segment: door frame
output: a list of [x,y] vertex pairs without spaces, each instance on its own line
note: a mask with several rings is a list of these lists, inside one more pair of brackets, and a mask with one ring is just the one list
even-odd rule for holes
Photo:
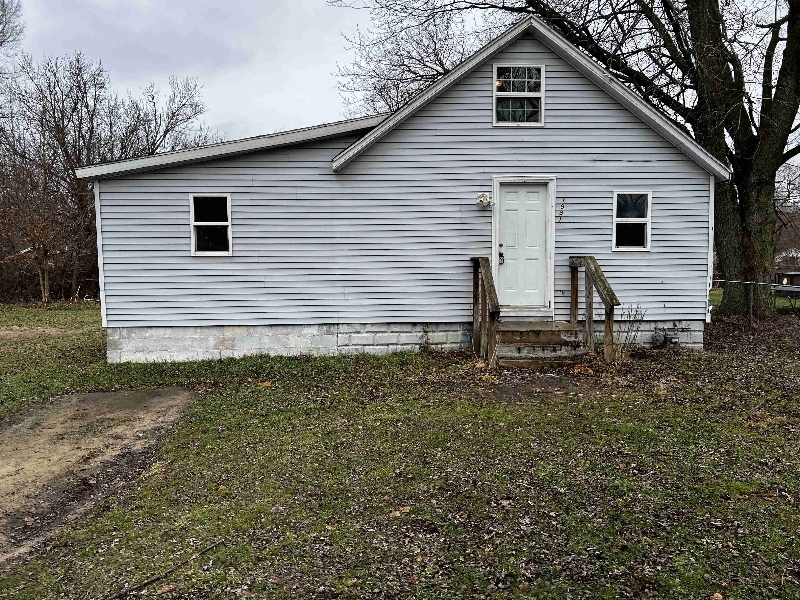
[[545,184],[547,188],[546,235],[546,244],[545,279],[546,283],[545,296],[547,300],[547,305],[543,307],[535,306],[500,306],[507,315],[554,320],[554,267],[555,245],[555,202],[557,177],[554,175],[516,174],[514,175],[499,175],[493,176],[492,231],[492,244],[491,261],[494,280],[498,282],[499,256],[500,195],[502,184]]

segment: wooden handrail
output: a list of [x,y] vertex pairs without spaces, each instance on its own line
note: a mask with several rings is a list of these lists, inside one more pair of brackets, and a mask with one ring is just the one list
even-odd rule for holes
[[587,345],[590,352],[594,352],[594,289],[596,289],[604,305],[605,311],[604,358],[609,361],[613,360],[614,355],[613,344],[614,317],[615,307],[621,304],[594,256],[570,256],[569,261],[571,276],[571,308],[570,312],[571,322],[578,323],[578,267],[583,267],[585,271],[585,297],[586,319],[585,323]]
[[496,363],[496,325],[500,312],[500,307],[494,282],[490,262],[487,257],[472,257],[473,269],[473,347],[476,354],[488,362],[493,367]]
[[487,289],[487,294],[488,308],[489,312],[496,313],[500,313],[500,305],[498,300],[496,288],[494,283],[490,261],[488,257],[472,257],[473,265],[477,265]]
[[584,267],[588,276],[592,279],[592,282],[606,308],[620,306],[621,304],[594,256],[570,256],[569,261],[570,267]]

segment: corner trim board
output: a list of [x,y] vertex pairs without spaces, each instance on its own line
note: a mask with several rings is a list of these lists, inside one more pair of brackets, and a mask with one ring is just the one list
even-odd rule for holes
[[716,181],[713,175],[709,177],[710,186],[709,199],[708,252],[707,296],[706,301],[707,306],[706,315],[706,323],[712,323],[710,292],[713,286],[714,247],[715,241],[715,191]]
[[102,228],[102,222],[100,208],[100,184],[99,180],[94,180],[93,186],[95,205],[95,212],[97,237],[98,263],[98,271],[99,291],[101,307],[101,326],[105,328],[108,327],[107,318],[107,313],[106,298],[104,280],[104,262],[103,251]]

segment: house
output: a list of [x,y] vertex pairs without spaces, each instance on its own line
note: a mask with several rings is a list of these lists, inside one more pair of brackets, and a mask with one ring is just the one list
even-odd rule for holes
[[[427,344],[444,349],[469,346],[473,325],[473,257],[484,257],[496,285],[500,324],[559,331],[584,314],[584,283],[570,269],[570,257],[593,257],[622,305],[645,312],[636,327],[639,340],[648,344],[654,332],[667,330],[685,346],[701,346],[709,308],[713,253],[713,203],[715,182],[728,180],[731,172],[667,119],[538,19],[526,18],[495,39],[397,112],[81,169],[77,176],[94,182],[103,322],[108,332],[109,362],[206,359],[258,353],[289,354],[382,353]],[[602,332],[603,309],[598,302],[597,329]]]

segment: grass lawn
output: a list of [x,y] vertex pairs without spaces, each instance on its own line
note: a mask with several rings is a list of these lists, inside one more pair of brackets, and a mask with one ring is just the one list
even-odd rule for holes
[[198,391],[198,399],[166,441],[155,464],[119,496],[102,502],[59,534],[47,550],[0,578],[0,598],[99,598],[163,572],[216,542],[223,543],[143,590],[142,596],[162,598],[465,598],[713,598],[800,598],[800,320],[784,316],[751,330],[736,320],[713,325],[707,352],[636,352],[631,361],[612,369],[593,362],[550,374],[487,371],[467,354],[401,354],[388,357],[256,358],[176,365],[106,365],[103,359],[104,344],[96,308],[47,311],[0,308],[0,326],[18,322],[29,327],[75,327],[60,334],[0,340],[0,409],[7,414],[48,395],[74,391],[180,384]]
[[[800,301],[796,300],[791,301],[785,297],[775,297],[773,296],[770,301],[773,308],[778,314],[783,314],[787,315],[795,313],[791,304],[800,309]],[[709,293],[709,299],[712,307],[718,307],[721,305],[724,291],[722,288],[712,288]]]

